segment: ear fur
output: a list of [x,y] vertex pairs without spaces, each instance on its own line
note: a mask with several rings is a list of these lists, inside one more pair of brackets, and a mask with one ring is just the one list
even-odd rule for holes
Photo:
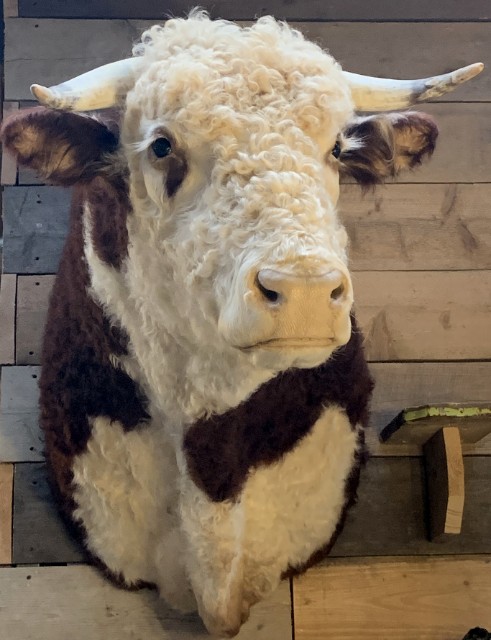
[[344,147],[339,158],[341,165],[341,172],[352,177],[364,187],[382,182],[387,178],[397,176],[401,170],[412,168],[420,164],[425,156],[430,156],[434,151],[438,130],[436,124],[429,115],[418,112],[407,112],[403,113],[393,113],[359,118],[349,125],[344,134]]
[[34,169],[42,179],[53,184],[69,186],[81,181],[89,180],[104,167],[106,154],[114,152],[118,145],[117,136],[104,125],[93,118],[75,113],[58,111],[41,107],[23,110],[5,120],[2,125],[0,136],[5,148],[16,157],[19,164]]

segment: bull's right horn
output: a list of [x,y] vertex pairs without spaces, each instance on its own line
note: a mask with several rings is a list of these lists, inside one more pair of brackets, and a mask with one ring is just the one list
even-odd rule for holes
[[114,106],[118,101],[133,85],[143,59],[135,57],[110,63],[92,70],[60,84],[49,88],[34,83],[30,88],[32,93],[41,104],[57,109],[68,110],[87,111],[108,108]]
[[484,67],[483,63],[475,63],[452,72],[428,78],[411,80],[400,80],[372,77],[347,72],[343,72],[349,84],[356,109],[360,111],[386,111],[403,108],[422,102],[433,100],[453,90],[460,84],[469,80],[481,72]]

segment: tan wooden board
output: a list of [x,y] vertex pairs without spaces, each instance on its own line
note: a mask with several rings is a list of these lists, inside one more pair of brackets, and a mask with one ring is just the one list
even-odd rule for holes
[[491,184],[392,184],[381,186],[363,195],[355,185],[342,185],[339,202],[341,220],[346,226],[350,240],[350,270],[458,270],[491,268]]
[[[491,355],[490,311],[491,307],[491,270],[483,271],[449,272],[355,272],[353,278],[357,315],[365,335],[366,355],[372,361],[490,359]],[[39,353],[49,294],[53,280],[53,276],[19,276],[17,294],[17,325],[16,356],[18,364],[39,363]]]
[[19,0],[3,0],[3,14],[4,18],[14,18],[19,16]]
[[24,463],[15,465],[14,511],[13,528],[13,564],[57,564],[83,562],[86,556],[82,548],[67,531],[60,517],[47,480],[45,465],[40,463]]
[[15,322],[17,276],[13,274],[2,274],[0,282],[0,365],[11,364],[15,363]]
[[70,191],[65,188],[44,187],[8,187],[4,189],[3,196],[4,228],[4,272],[10,273],[29,274],[37,273],[43,274],[56,272],[64,241],[67,234],[70,204]]
[[[2,160],[0,181],[2,185],[15,185],[17,178],[17,167],[16,162],[10,154],[6,153],[2,153]],[[3,117],[4,119],[19,109],[19,102],[3,102]]]
[[[282,19],[305,20],[364,20],[371,21],[406,20],[489,20],[491,16],[487,0],[468,0],[464,3],[458,2],[444,3],[415,0],[410,3],[395,3],[391,0],[373,0],[368,4],[363,0],[353,0],[348,3],[344,0],[334,0],[327,4],[321,0],[270,0],[266,3],[262,0],[250,0],[246,3],[240,3],[235,0],[205,0],[199,5],[210,11],[213,17],[231,19],[252,19],[261,15],[272,14]],[[170,15],[177,16],[185,15],[191,4],[186,0],[166,0],[164,10],[162,0],[141,0],[137,3],[132,0],[86,0],[82,3],[77,0],[60,0],[48,2],[40,2],[36,0],[19,0],[19,16],[32,17],[49,17],[126,18],[152,18],[161,19],[164,11]]]
[[13,474],[14,468],[12,464],[0,464],[0,565],[7,565],[12,563],[12,525],[13,503]]
[[465,272],[358,272],[353,274],[353,280],[357,315],[364,332],[367,357],[373,361],[422,360],[448,360],[491,359],[491,333],[490,329],[491,293],[491,271],[469,271]]
[[[362,475],[357,506],[350,511],[344,531],[331,552],[330,558],[396,555],[438,555],[454,553],[491,553],[491,537],[482,533],[491,530],[491,459],[483,456],[464,457],[466,484],[466,502],[461,535],[444,538],[437,544],[429,541],[429,532],[426,519],[425,480],[423,460],[419,458],[379,458],[370,460]],[[66,531],[60,519],[47,483],[44,463],[16,464],[14,503],[14,563],[19,564],[47,563],[58,564],[75,562],[83,559],[83,553]]]
[[1,379],[0,408],[0,462],[43,461],[43,444],[38,422],[38,399],[39,395],[38,386],[39,367],[25,366],[27,367],[3,367]]
[[[130,592],[115,588],[102,578],[95,569],[84,566],[68,566],[64,567],[20,568],[7,568],[0,570],[0,625],[3,637],[9,640],[65,640],[69,636],[73,640],[206,640],[209,636],[196,615],[183,615],[171,610],[160,601],[156,593],[146,590]],[[254,607],[250,618],[237,637],[238,640],[288,640],[291,636],[291,612],[289,584],[284,582],[278,591],[268,600]]]
[[[328,49],[345,68],[352,71],[390,77],[425,77],[477,61],[491,64],[491,51],[489,47],[490,24],[462,23],[415,24],[395,23],[357,23],[337,22],[331,23],[305,22],[294,24]],[[138,20],[39,20],[26,18],[6,20],[5,95],[8,100],[30,100],[29,86],[34,82],[51,85],[67,79],[98,65],[130,55],[132,43],[138,38],[142,30],[155,22]],[[481,78],[457,90],[443,99],[453,101],[488,101],[491,97],[491,78],[483,73]],[[411,44],[401,49],[403,42]],[[466,141],[464,134],[459,142]]]
[[19,276],[17,282],[17,307],[16,330],[16,364],[39,364],[40,360],[42,339],[50,294],[55,276],[37,276]]
[[372,640],[461,640],[470,628],[479,626],[491,629],[491,557],[426,559],[412,560],[400,559],[381,561],[368,560],[335,562],[330,566],[312,570],[294,583],[295,640],[357,640],[361,638]]
[[[455,427],[444,427],[434,434],[424,447],[430,537],[431,541],[439,541],[441,537],[450,534],[454,537],[461,533],[466,490],[464,464],[459,429]],[[488,511],[491,506],[491,498],[490,496]],[[486,527],[480,530],[485,531]],[[469,517],[475,518],[475,515]]]
[[[356,185],[343,185],[340,198],[341,219],[346,226],[350,237],[350,270],[461,270],[491,269],[491,184],[390,184],[363,195]],[[10,273],[55,273],[68,225],[70,191],[60,188],[43,186],[39,187],[8,187],[4,189],[4,271]]]

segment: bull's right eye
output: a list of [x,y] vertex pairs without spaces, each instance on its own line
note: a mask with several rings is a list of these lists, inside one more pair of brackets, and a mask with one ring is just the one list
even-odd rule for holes
[[151,144],[151,148],[153,152],[157,158],[164,158],[172,153],[172,147],[171,143],[167,138],[163,137],[159,137]]

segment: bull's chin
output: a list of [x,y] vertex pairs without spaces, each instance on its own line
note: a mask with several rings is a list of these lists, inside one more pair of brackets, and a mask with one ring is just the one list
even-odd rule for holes
[[246,347],[241,347],[242,351],[248,353],[256,366],[278,370],[283,370],[289,368],[312,368],[320,365],[328,359],[340,344],[335,338],[279,338],[262,341]]

